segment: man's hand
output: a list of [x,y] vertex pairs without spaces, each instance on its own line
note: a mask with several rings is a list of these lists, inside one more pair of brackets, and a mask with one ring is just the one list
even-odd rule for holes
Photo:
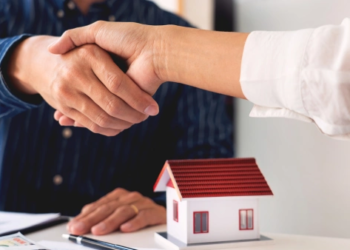
[[[150,115],[156,115],[158,111],[158,106],[151,96],[134,83],[132,79],[121,71],[112,60],[109,54],[96,45],[90,45],[82,46],[63,55],[54,55],[44,49],[58,38],[47,36],[37,36],[25,40],[17,46],[11,56],[7,74],[14,89],[25,94],[34,94],[39,93],[46,101],[50,105],[75,121],[75,126],[83,126],[94,132],[109,136],[113,136],[135,124],[143,121]],[[64,124],[68,121],[63,118],[59,120]]]
[[166,212],[165,208],[155,203],[150,199],[136,192],[130,192],[120,188],[118,188],[95,202],[87,205],[84,207],[79,215],[69,222],[67,228],[70,233],[79,235],[91,232],[95,235],[104,235],[119,229],[124,232],[132,232],[148,226],[166,223]]
[[[129,67],[126,74],[142,89],[149,94],[153,95],[162,83],[166,81],[160,77],[155,61],[156,57],[160,51],[158,51],[160,47],[156,42],[157,28],[149,26],[132,23],[120,23],[99,21],[91,25],[66,31],[61,38],[49,46],[49,51],[55,54],[64,54],[81,46],[88,44],[96,44],[105,50],[113,53],[126,60]],[[58,109],[55,113],[54,118],[64,126],[70,126],[78,123],[75,119]],[[84,125],[78,124],[78,127]]]
[[126,60],[128,67],[127,75],[145,91],[153,95],[159,87],[165,80],[160,75],[157,67],[158,63],[156,63],[157,57],[161,52],[161,45],[159,44],[159,33],[157,27],[153,26],[142,25],[134,23],[129,23],[109,22],[99,21],[87,26],[66,31],[61,37],[49,46],[49,52],[56,54],[64,54],[80,46],[88,44],[96,44],[100,47]]

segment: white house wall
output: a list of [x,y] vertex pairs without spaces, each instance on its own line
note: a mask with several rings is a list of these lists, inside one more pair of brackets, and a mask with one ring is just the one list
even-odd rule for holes
[[[187,242],[187,201],[182,201],[181,203],[175,189],[168,187],[166,189],[167,212],[167,233],[174,237],[183,242]],[[173,202],[175,199],[178,203],[178,222],[174,221],[173,216]]]
[[[215,242],[220,241],[225,241],[244,240],[260,238],[259,227],[258,198],[208,198],[206,199],[187,199],[187,217],[189,220],[187,225],[188,239],[188,244],[193,243]],[[207,233],[194,234],[193,223],[193,213],[197,211],[209,211],[209,232]],[[239,230],[239,209],[254,209],[253,217],[254,229],[252,230]]]

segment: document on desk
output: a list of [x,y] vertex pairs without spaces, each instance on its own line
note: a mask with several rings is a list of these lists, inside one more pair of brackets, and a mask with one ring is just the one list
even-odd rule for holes
[[[68,242],[64,242],[46,241],[39,241],[37,244],[51,250],[92,250],[92,248],[85,247],[80,245]],[[160,249],[140,248],[135,248],[135,249],[140,250],[162,250]],[[133,246],[128,246],[131,247]]]
[[0,212],[0,234],[3,234],[7,232],[11,232],[16,230],[19,231],[26,228],[43,223],[59,217],[61,215],[56,213],[44,214],[29,214],[25,213],[5,212]]
[[40,246],[38,245],[34,242],[24,236],[20,233],[15,233],[17,234],[13,234],[5,236],[0,237],[0,250],[47,250]]

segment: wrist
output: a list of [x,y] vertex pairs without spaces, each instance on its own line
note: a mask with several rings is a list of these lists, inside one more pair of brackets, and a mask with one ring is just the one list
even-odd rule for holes
[[23,94],[32,95],[37,93],[33,87],[29,83],[26,79],[24,72],[26,67],[26,65],[30,65],[28,54],[28,49],[30,49],[28,44],[30,44],[32,38],[28,38],[23,41],[19,43],[16,47],[12,49],[9,56],[8,65],[5,72],[9,87],[16,92]]
[[172,25],[165,25],[163,26],[156,26],[154,34],[155,34],[153,45],[153,60],[155,72],[159,79],[163,82],[174,81],[174,77],[172,73],[175,73],[170,70],[172,61],[173,60],[172,55],[172,49],[175,49],[176,45],[175,41],[174,43],[176,26]]

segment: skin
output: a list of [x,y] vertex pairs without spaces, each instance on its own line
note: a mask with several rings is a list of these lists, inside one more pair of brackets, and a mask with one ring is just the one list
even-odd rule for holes
[[[27,39],[18,45],[11,56],[7,73],[13,88],[24,94],[34,94],[39,93],[49,105],[65,114],[93,132],[109,136],[114,136],[136,123],[143,122],[148,116],[143,112],[150,103],[154,108],[158,106],[147,93],[142,90],[115,65],[108,53],[95,45],[88,45],[80,47],[64,55],[56,56],[43,49],[58,38],[48,36],[36,36]],[[133,96],[139,98],[133,100]]]
[[[27,95],[40,94],[50,106],[61,111],[61,115],[58,119],[61,125],[71,121],[71,125],[86,127],[93,132],[109,136],[113,136],[135,124],[147,119],[148,115],[156,115],[158,111],[158,104],[149,96],[155,92],[154,88],[142,89],[127,75],[122,72],[115,64],[108,53],[96,45],[92,44],[82,46],[62,55],[55,55],[44,49],[59,38],[48,36],[34,36],[25,40],[16,46],[11,54],[6,74],[11,89],[19,93]],[[166,215],[165,208],[158,205],[148,198],[136,192],[130,192],[120,188],[115,190],[93,203],[85,206],[79,215],[70,222],[67,227],[70,233],[81,234],[91,232],[96,235],[103,235],[118,230],[129,232],[135,231],[150,225],[162,224],[166,222]],[[74,3],[86,14],[91,4],[102,0],[81,0]],[[130,205],[136,206],[139,211],[137,215]],[[148,107],[152,107],[146,112]]]
[[[74,234],[85,234],[90,232],[96,235],[103,235],[118,230],[125,232],[132,232],[148,226],[166,223],[166,211],[164,207],[156,204],[150,199],[137,192],[130,192],[122,188],[118,188],[95,202],[84,206],[80,214],[76,217],[67,225],[67,229]],[[137,215],[135,211],[130,205],[136,206],[139,211]]]
[[[245,99],[239,80],[242,57],[245,43],[249,34],[207,31],[168,25],[162,26],[150,26],[133,23],[116,23],[99,21],[94,24],[65,32],[59,40],[49,46],[49,51],[55,54],[63,54],[82,45],[91,44],[96,44],[107,51],[111,52],[125,59],[129,66],[127,74],[142,90],[150,90],[153,94],[161,84],[167,81],[177,82],[207,90],[239,98]],[[65,116],[58,110],[55,115],[61,118]],[[70,119],[70,123],[74,123],[74,119]],[[68,121],[70,117],[66,117]]]

